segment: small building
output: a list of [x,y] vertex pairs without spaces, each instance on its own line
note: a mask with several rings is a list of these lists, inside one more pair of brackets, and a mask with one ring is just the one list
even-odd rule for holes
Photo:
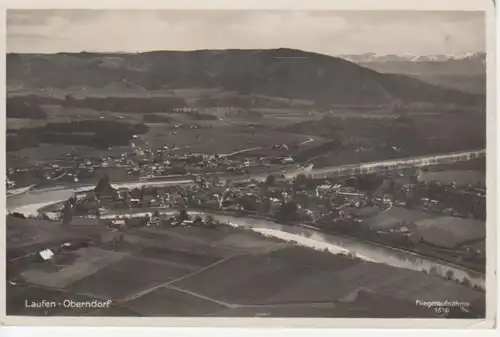
[[325,184],[317,186],[317,189],[322,192],[331,190],[333,187],[333,186],[328,184]]
[[116,219],[111,223],[110,227],[113,228],[120,230],[122,230],[126,228],[126,221],[123,219]]
[[73,224],[80,226],[96,226],[101,225],[101,224],[98,218],[94,217],[87,217],[83,218],[73,219]]
[[46,261],[52,259],[54,255],[54,254],[51,249],[46,249],[42,251],[41,251],[38,253],[42,260]]
[[383,199],[382,197],[382,202],[385,204],[392,205],[394,197],[392,194],[384,194]]
[[139,205],[141,202],[141,200],[136,198],[131,198],[129,201],[131,205]]

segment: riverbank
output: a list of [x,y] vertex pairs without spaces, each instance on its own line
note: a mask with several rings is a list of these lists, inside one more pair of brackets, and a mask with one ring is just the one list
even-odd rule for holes
[[[272,219],[267,219],[262,217],[240,216],[229,213],[208,213],[202,210],[190,211],[193,215],[197,214],[205,216],[211,215],[218,221],[229,224],[234,224],[247,229],[256,230],[286,240],[292,240],[307,247],[325,249],[337,252],[345,252],[366,260],[386,264],[394,267],[414,270],[434,274],[442,278],[451,279],[456,282],[467,283],[476,288],[485,290],[485,275],[476,271],[445,261],[438,260],[415,253],[369,241],[364,241],[351,237],[323,233],[311,227],[283,225],[276,222]],[[22,205],[11,211],[21,213],[30,216],[36,215],[39,209],[48,205],[66,200],[71,194],[66,197],[55,201],[36,204]],[[101,218],[112,218],[127,214],[136,217],[150,215],[156,210],[163,214],[174,214],[176,210],[154,209],[147,211],[136,212],[126,211],[119,211],[106,214]]]
[[[485,290],[485,275],[477,271],[445,261],[436,259],[416,253],[370,241],[366,241],[352,237],[324,233],[314,227],[306,226],[296,226],[280,224],[272,219],[255,216],[240,216],[229,213],[217,212],[208,212],[201,210],[193,210],[188,213],[205,217],[210,216],[216,220],[230,225],[255,231],[287,241],[294,241],[298,244],[307,247],[322,250],[327,250],[333,253],[346,253],[366,261],[381,263],[395,267],[413,270],[435,275],[445,279],[467,284],[471,287]],[[152,210],[133,213],[124,211],[109,213],[101,217],[105,219],[113,219],[121,216],[134,217],[143,217],[147,215],[151,216],[155,210],[161,214],[172,215],[178,211],[167,209],[150,209]]]
[[[251,223],[231,222],[232,226],[220,226],[213,229],[201,227],[137,227],[119,233],[104,226],[64,225],[36,220],[15,219],[15,223],[9,218],[9,232],[15,237],[23,236],[34,237],[34,229],[44,234],[44,247],[50,247],[51,238],[77,243],[80,231],[86,231],[86,236],[94,238],[94,244],[56,253],[52,264],[15,261],[10,271],[18,272],[22,279],[14,284],[8,283],[7,294],[7,311],[9,315],[40,315],[40,311],[24,306],[25,299],[46,298],[53,301],[61,296],[75,300],[112,300],[113,306],[105,310],[76,310],[51,307],[45,315],[86,316],[181,316],[254,317],[260,315],[275,317],[322,317],[437,318],[442,317],[431,308],[414,306],[416,300],[455,300],[471,304],[471,318],[483,317],[485,293],[427,274],[355,258],[342,251],[319,245],[317,238],[259,227]],[[302,247],[310,243],[317,249]]]

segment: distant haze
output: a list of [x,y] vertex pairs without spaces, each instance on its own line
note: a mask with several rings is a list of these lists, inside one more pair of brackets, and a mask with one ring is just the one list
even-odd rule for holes
[[7,51],[25,53],[88,52],[137,52],[157,50],[240,49],[264,49],[281,47],[299,49],[331,55],[364,53],[429,55],[434,54],[456,55],[466,53],[485,51],[485,17],[483,12],[433,11],[284,11],[195,10],[29,10],[8,10],[7,15]]

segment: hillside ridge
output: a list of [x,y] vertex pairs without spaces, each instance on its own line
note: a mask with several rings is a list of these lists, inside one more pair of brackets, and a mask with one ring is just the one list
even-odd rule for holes
[[7,54],[7,85],[25,88],[42,88],[46,87],[65,88],[76,86],[99,88],[119,83],[123,83],[148,90],[165,90],[179,88],[219,88],[245,94],[257,94],[274,97],[309,100],[326,107],[338,104],[386,104],[424,102],[439,104],[474,105],[481,104],[484,99],[483,95],[477,95],[439,87],[404,75],[394,74],[383,74],[341,58],[293,49],[281,48],[277,49],[170,51],[153,51],[133,54],[125,53],[99,53]]

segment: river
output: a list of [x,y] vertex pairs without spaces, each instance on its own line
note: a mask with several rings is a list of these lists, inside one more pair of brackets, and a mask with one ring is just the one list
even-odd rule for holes
[[[322,233],[312,227],[283,225],[267,219],[218,214],[210,214],[218,221],[252,230],[288,241],[294,241],[301,245],[323,250],[328,249],[329,252],[337,254],[342,252],[352,254],[363,260],[386,264],[394,267],[428,272],[433,269],[440,277],[446,277],[448,272],[452,271],[455,279],[461,280],[468,279],[472,285],[485,289],[485,275],[467,268],[443,261],[437,261],[427,257],[403,250],[349,237]],[[56,202],[67,200],[73,193],[87,189],[87,187],[70,189],[33,190],[21,195],[14,196],[7,199],[7,211],[12,212],[17,212],[27,215],[36,215],[38,209]],[[162,213],[173,213],[172,209]],[[110,214],[105,217],[112,217],[117,215]],[[209,214],[199,213],[203,215]]]

